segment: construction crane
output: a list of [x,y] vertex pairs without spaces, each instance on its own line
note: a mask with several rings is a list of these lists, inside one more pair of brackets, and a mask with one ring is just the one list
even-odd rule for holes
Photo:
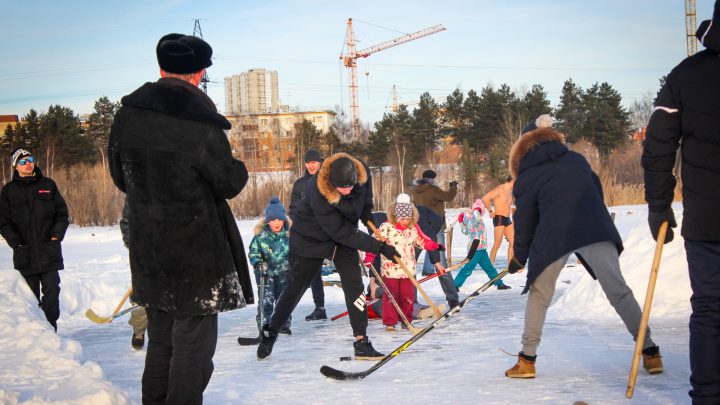
[[686,31],[687,52],[688,56],[691,56],[697,52],[697,41],[695,37],[696,27],[696,4],[695,0],[685,0]]
[[[194,25],[193,36],[203,39],[202,29],[201,28],[199,19],[194,19]],[[201,78],[200,83],[200,87],[207,95],[207,83],[210,81],[206,71]]]
[[437,25],[412,33],[357,51],[356,50],[356,42],[352,22],[352,17],[347,20],[347,53],[339,56],[343,63],[349,70],[350,91],[351,103],[350,107],[351,113],[351,124],[353,140],[360,141],[360,124],[358,94],[357,69],[357,59],[361,58],[365,58],[374,53],[399,45],[433,34],[447,29],[441,25]]

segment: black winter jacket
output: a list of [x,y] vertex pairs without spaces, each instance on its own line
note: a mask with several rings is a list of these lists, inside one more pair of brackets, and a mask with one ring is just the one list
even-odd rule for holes
[[[310,258],[333,258],[336,244],[367,252],[378,253],[382,243],[358,229],[358,223],[361,218],[371,218],[373,204],[372,184],[369,171],[363,162],[345,153],[337,153],[325,160],[318,173],[309,179],[304,198],[300,201],[294,215],[290,233],[290,254]],[[329,172],[333,162],[340,157],[347,157],[354,161],[358,176],[358,182],[348,196],[342,196],[330,182]]]
[[[61,244],[69,224],[67,206],[55,183],[52,179],[43,176],[40,169],[36,167],[34,177],[22,177],[15,171],[11,182],[4,186],[0,195],[0,232],[13,251],[14,266],[23,276],[27,276],[64,269]],[[52,236],[59,240],[51,240]]]
[[294,214],[297,209],[299,203],[302,199],[305,193],[306,186],[308,181],[312,176],[306,169],[304,175],[296,180],[293,184],[291,194],[291,202],[290,200],[288,215],[293,219]]
[[549,265],[564,255],[591,244],[606,241],[614,242],[620,254],[623,249],[622,240],[603,201],[603,193],[599,179],[583,156],[568,149],[564,143],[564,135],[550,128],[540,128],[523,135],[511,148],[509,166],[514,179],[513,195],[516,201],[514,255],[522,264],[529,260],[526,286],[523,293],[527,291],[539,274]]
[[122,106],[116,115],[111,131],[108,152],[111,173],[116,186],[125,193],[129,210],[129,248],[134,302],[180,316],[208,315],[245,306],[254,300],[248,266],[239,232],[226,200],[237,195],[247,183],[248,175],[244,163],[233,158],[224,129],[230,129],[230,123],[217,112],[211,100],[197,88],[179,79],[167,78],[154,83],[147,83],[122,100]]
[[648,125],[642,158],[642,165],[645,171],[645,196],[651,211],[660,212],[670,208],[676,181],[672,171],[675,164],[676,150],[681,142],[682,165],[681,172],[683,184],[683,220],[681,233],[685,239],[708,242],[720,242],[720,2],[716,2],[713,20],[708,29],[696,34],[707,48],[687,58],[671,71],[656,100],[656,106]]

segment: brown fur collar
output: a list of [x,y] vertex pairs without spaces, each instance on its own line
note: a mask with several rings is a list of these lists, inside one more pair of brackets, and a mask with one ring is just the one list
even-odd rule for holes
[[525,156],[533,149],[537,146],[543,143],[555,141],[565,144],[565,135],[556,131],[552,128],[539,128],[522,135],[511,148],[509,159],[509,169],[513,178],[517,179],[519,171],[520,164]]
[[[392,203],[388,208],[386,212],[387,216],[387,221],[394,225],[398,222],[395,213],[395,209],[396,203]],[[413,204],[413,212],[411,220],[407,228],[412,228],[418,223],[419,219],[419,212]]]
[[355,165],[358,175],[358,184],[362,185],[366,183],[368,179],[368,175],[362,162],[347,153],[336,153],[324,160],[324,161],[317,175],[317,184],[320,194],[323,195],[330,204],[335,205],[339,202],[342,196],[330,182],[330,168],[333,162],[342,157],[349,158]]

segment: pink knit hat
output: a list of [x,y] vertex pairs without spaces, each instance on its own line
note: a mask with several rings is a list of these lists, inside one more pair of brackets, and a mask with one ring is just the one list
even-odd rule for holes
[[486,209],[484,204],[481,199],[476,199],[472,206],[473,211],[474,210],[478,210],[480,213],[480,214],[484,213],[485,209]]

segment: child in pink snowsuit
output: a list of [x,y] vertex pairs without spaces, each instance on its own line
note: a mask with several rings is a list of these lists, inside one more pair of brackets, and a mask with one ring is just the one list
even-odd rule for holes
[[[427,250],[444,250],[443,246],[438,244],[422,233],[417,223],[419,216],[417,209],[410,201],[410,197],[406,194],[400,194],[395,203],[390,206],[387,213],[388,221],[380,225],[378,231],[382,239],[388,244],[392,245],[400,253],[402,262],[412,273],[416,267],[415,254],[415,247]],[[407,319],[412,319],[413,305],[415,294],[414,285],[400,266],[382,257],[381,274],[389,292],[396,300]],[[388,294],[384,294],[382,300],[382,319],[388,330],[393,330],[399,319],[399,315],[389,299]],[[369,252],[365,256],[364,262],[368,267],[373,262],[375,255]]]

